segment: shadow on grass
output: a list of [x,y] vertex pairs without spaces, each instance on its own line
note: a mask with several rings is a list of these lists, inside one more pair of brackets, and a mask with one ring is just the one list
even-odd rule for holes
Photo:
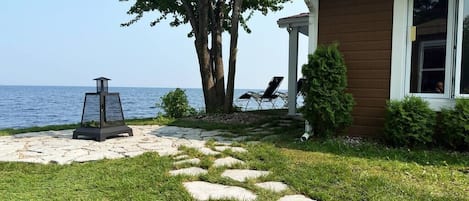
[[399,148],[388,147],[387,145],[376,141],[376,139],[365,139],[359,143],[351,143],[343,138],[321,139],[323,138],[312,138],[305,142],[300,142],[299,139],[303,132],[304,124],[297,123],[297,124],[287,127],[282,128],[276,131],[281,137],[271,143],[278,147],[306,151],[327,153],[342,156],[391,161],[398,161],[412,163],[416,163],[420,165],[427,165],[444,166],[453,165],[467,167],[469,166],[469,153],[463,153],[451,151],[439,148],[428,149],[422,148],[417,149]]
[[[306,151],[327,153],[342,156],[355,157],[378,160],[391,161],[398,161],[412,163],[416,163],[423,166],[427,165],[444,166],[452,165],[465,167],[469,167],[469,153],[461,153],[438,148],[428,149],[423,148],[419,149],[395,148],[389,147],[372,139],[366,139],[362,142],[358,144],[347,143],[343,138],[323,139],[317,138],[313,138],[306,142],[300,142],[299,139],[304,132],[304,121],[298,118],[288,118],[286,115],[286,110],[268,110],[264,111],[250,111],[254,113],[268,116],[265,121],[258,122],[247,125],[210,125],[218,128],[216,129],[240,130],[246,134],[246,129],[259,128],[264,124],[268,124],[272,135],[277,136],[267,141],[280,148],[285,148]],[[196,122],[192,124],[197,124],[199,128],[205,128],[204,123]],[[287,119],[291,122],[287,125],[281,123]],[[260,136],[259,139],[264,136]]]

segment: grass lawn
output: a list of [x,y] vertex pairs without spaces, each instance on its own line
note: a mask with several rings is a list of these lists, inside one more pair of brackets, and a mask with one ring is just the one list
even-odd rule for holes
[[[247,162],[242,168],[270,170],[272,174],[257,181],[252,180],[246,183],[237,182],[220,177],[223,168],[209,168],[209,174],[201,177],[169,176],[169,171],[182,166],[174,166],[171,158],[149,153],[133,158],[82,163],[61,166],[53,164],[45,165],[18,163],[0,163],[0,200],[192,200],[182,186],[182,182],[200,180],[230,185],[237,185],[255,191],[262,201],[276,200],[285,194],[299,193],[318,200],[469,200],[469,154],[448,152],[443,150],[414,150],[389,148],[373,142],[366,142],[359,144],[348,144],[343,139],[320,140],[311,140],[305,143],[298,142],[297,138],[301,135],[303,126],[300,121],[295,121],[288,126],[272,127],[269,134],[253,135],[253,129],[248,126],[238,126],[185,120],[166,122],[174,125],[204,127],[208,129],[219,129],[225,127],[235,133],[247,135],[253,139],[266,139],[261,144],[238,144],[248,149],[248,153],[232,153],[225,151],[222,155],[230,155]],[[272,193],[255,188],[254,183],[259,181],[282,181],[292,188],[285,193]],[[185,152],[202,160],[201,167],[208,168],[215,158],[211,156],[204,156],[194,150],[182,148]],[[251,125],[257,128],[268,122],[272,125],[279,125],[280,118],[274,116],[268,120]],[[145,120],[148,125],[155,120]],[[264,138],[267,135],[275,135],[268,138]]]

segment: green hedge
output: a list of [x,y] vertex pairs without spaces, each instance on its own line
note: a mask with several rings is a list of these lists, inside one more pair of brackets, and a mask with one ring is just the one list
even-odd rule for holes
[[457,99],[455,107],[450,109],[448,108],[442,109],[439,120],[438,129],[440,134],[436,143],[444,145],[453,149],[469,151],[469,99]]
[[420,146],[429,144],[433,141],[433,137],[436,120],[435,119],[436,113],[429,108],[429,104],[420,97],[409,96],[400,101],[394,100],[388,101],[386,110],[385,123],[385,128],[384,133],[386,142],[394,146]]

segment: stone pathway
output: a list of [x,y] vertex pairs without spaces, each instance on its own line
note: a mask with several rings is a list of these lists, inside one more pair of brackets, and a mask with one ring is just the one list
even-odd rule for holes
[[209,149],[204,146],[207,140],[212,139],[223,142],[231,142],[231,140],[220,136],[227,134],[223,132],[206,131],[199,129],[153,126],[132,126],[134,137],[120,137],[110,138],[103,142],[97,142],[93,140],[72,140],[72,134],[73,130],[53,131],[20,134],[11,136],[4,136],[0,137],[0,161],[40,163],[45,164],[49,163],[68,164],[75,162],[83,162],[105,159],[114,159],[126,157],[133,157],[148,152],[156,152],[161,156],[174,155],[179,153],[179,147],[184,146],[194,148],[206,154],[216,155],[220,152]]
[[[258,180],[270,174],[269,170],[228,169],[232,167],[244,167],[246,163],[232,156],[226,156],[232,153],[245,153],[249,151],[241,147],[231,145],[233,141],[239,140],[244,141],[247,137],[238,137],[227,132],[215,131],[206,131],[199,129],[184,128],[165,126],[132,126],[134,137],[120,137],[110,138],[103,142],[97,142],[93,140],[72,140],[72,130],[37,132],[0,137],[0,161],[7,162],[23,162],[49,164],[47,163],[69,164],[75,162],[84,162],[105,159],[115,159],[140,155],[146,152],[156,152],[161,156],[171,156],[175,161],[175,166],[186,167],[173,170],[168,173],[173,176],[184,175],[195,176],[208,174],[209,170],[198,167],[201,162],[200,158],[192,158],[178,149],[182,146],[195,149],[202,154],[214,158],[212,168],[226,168],[220,176],[232,180],[245,183],[252,179]],[[202,181],[190,181],[182,184],[195,200],[206,200],[229,199],[243,201],[257,200],[256,192],[237,186],[230,186]],[[256,188],[280,193],[289,189],[286,184],[274,181],[255,183]],[[287,195],[279,199],[279,201],[313,201],[302,195]],[[218,144],[212,148],[206,147],[206,141],[210,139],[215,140]],[[235,136],[235,138],[229,138],[225,136]]]
[[[191,181],[182,183],[193,198],[200,201],[215,200],[226,200],[226,199],[242,201],[253,201],[257,199],[257,193],[240,186],[231,186],[203,181]],[[199,149],[199,152],[205,155],[215,156],[216,157],[211,167],[218,168],[229,168],[238,164],[243,165],[247,164],[244,161],[237,159],[232,156],[227,156],[223,157],[223,151],[229,150],[224,153],[244,153],[248,152],[245,148],[226,145],[220,146],[214,146],[213,150],[207,147],[204,149]],[[271,173],[270,171],[266,170],[234,169],[225,169],[220,176],[235,181],[245,183],[253,179],[256,180],[260,180]],[[188,164],[194,165],[193,167],[171,170],[170,174],[174,176],[179,175],[185,175],[189,176],[209,174],[209,170],[201,168],[191,161],[200,161],[200,158],[191,158],[184,153],[181,153],[177,156],[172,156],[176,160],[173,165]],[[282,193],[290,188],[284,183],[275,181],[259,182],[255,184],[257,188],[277,193]],[[313,200],[302,195],[285,195],[278,200],[281,201],[313,201]],[[207,154],[213,151],[219,152],[217,154]]]

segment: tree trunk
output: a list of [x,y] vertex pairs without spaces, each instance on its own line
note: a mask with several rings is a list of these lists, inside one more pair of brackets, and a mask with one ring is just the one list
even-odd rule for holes
[[226,94],[224,108],[225,113],[229,113],[233,111],[234,86],[235,82],[236,63],[237,53],[238,34],[239,24],[240,11],[242,4],[242,0],[234,0],[233,6],[232,19],[232,26],[230,32],[231,37],[230,44],[229,68],[228,75],[228,81]]
[[209,12],[213,15],[211,19],[212,29],[211,35],[212,37],[212,55],[214,68],[213,71],[214,80],[216,88],[217,100],[216,105],[218,112],[222,112],[225,99],[225,86],[224,67],[222,55],[222,36],[224,15],[222,6],[224,6],[224,1],[218,1],[215,6],[214,12]]
[[207,14],[198,16],[199,17],[196,37],[195,42],[195,46],[199,62],[202,84],[206,109],[206,113],[213,113],[217,111],[219,107],[217,103],[217,92],[215,84],[213,77],[212,61],[210,53],[208,46],[208,25],[209,23],[208,12],[210,4],[208,0],[200,0],[198,6],[197,10],[201,13]]

